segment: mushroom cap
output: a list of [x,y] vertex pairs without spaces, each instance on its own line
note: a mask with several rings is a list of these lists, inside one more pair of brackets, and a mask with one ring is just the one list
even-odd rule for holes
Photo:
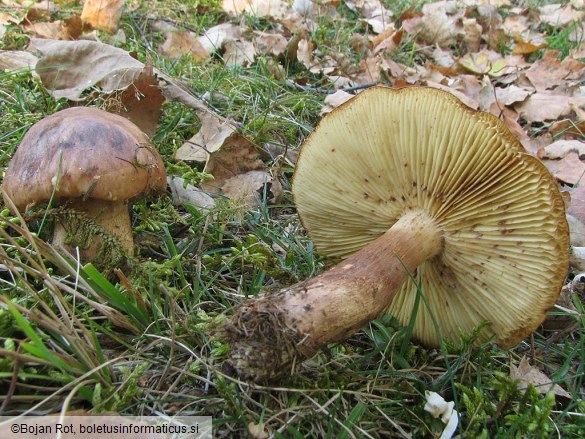
[[[135,125],[125,118],[96,108],[76,107],[62,110],[41,120],[32,126],[22,140],[9,165],[5,175],[3,185],[5,196],[9,196],[19,210],[25,210],[37,204],[48,201],[54,193],[54,199],[85,197],[103,200],[122,201],[138,198],[154,191],[164,191],[166,187],[166,173],[162,159],[145,134]],[[54,187],[58,180],[58,188]]]
[[[504,125],[494,115],[470,109],[447,92],[427,87],[390,88],[376,87],[365,91],[336,109],[323,119],[303,145],[294,175],[293,192],[301,220],[319,251],[327,255],[344,258],[359,250],[384,233],[407,211],[424,210],[443,232],[443,247],[438,254],[422,263],[413,274],[414,282],[407,280],[386,310],[406,326],[415,311],[414,337],[428,345],[437,346],[441,337],[458,342],[461,333],[470,333],[483,322],[489,323],[479,332],[478,343],[491,339],[504,348],[515,345],[538,327],[557,298],[567,273],[569,253],[569,234],[562,198],[555,182],[541,162],[527,153]],[[416,283],[424,296],[419,302]]]

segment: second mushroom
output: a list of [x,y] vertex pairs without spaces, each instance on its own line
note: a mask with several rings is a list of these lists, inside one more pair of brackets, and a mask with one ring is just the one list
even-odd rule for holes
[[221,331],[230,346],[228,365],[240,376],[261,380],[292,371],[328,343],[344,339],[386,310],[406,325],[415,314],[414,336],[426,345],[438,346],[440,338],[457,340],[462,331],[468,333],[483,324],[478,341],[492,340],[504,348],[512,347],[537,328],[556,299],[568,270],[569,238],[562,197],[553,178],[539,160],[527,154],[507,128],[493,115],[470,109],[445,91],[422,87],[395,89],[377,87],[364,91],[325,117],[303,145],[293,179],[293,193],[301,220],[320,253],[344,260],[332,269],[316,277],[273,294],[263,295],[240,304]]
[[[67,207],[82,213],[102,226],[108,233],[117,238],[128,254],[133,255],[133,244],[128,202],[153,192],[166,190],[166,173],[162,159],[145,134],[136,125],[122,117],[96,108],[80,107],[62,110],[39,121],[27,132],[12,159],[4,177],[3,188],[6,204],[10,205],[8,198],[22,213],[36,205],[53,199],[57,202],[68,201]],[[75,232],[67,229],[67,224],[56,224],[53,241],[63,246],[66,236]],[[81,250],[82,259],[91,260],[98,254],[101,245],[97,236],[89,247]]]

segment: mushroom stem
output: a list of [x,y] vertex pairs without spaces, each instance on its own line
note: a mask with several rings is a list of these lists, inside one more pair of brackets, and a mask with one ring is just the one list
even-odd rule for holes
[[[124,249],[129,256],[133,256],[133,242],[131,224],[128,209],[128,203],[124,201],[105,201],[94,199],[84,201],[81,199],[74,199],[67,206],[77,212],[81,212],[101,226],[111,235],[117,238]],[[67,243],[68,226],[60,222],[56,224],[53,237],[53,244],[61,246],[70,250],[77,244]],[[100,250],[102,244],[100,236],[96,235],[91,245],[85,249],[80,249],[81,258],[85,261],[89,261],[93,260]],[[81,241],[85,237],[79,237]]]
[[420,264],[438,253],[442,246],[442,232],[432,219],[422,211],[413,211],[405,214],[383,235],[330,270],[316,277],[273,294],[259,296],[240,305],[223,329],[225,339],[230,345],[228,364],[238,376],[260,380],[264,380],[280,374],[293,371],[302,361],[312,356],[328,343],[343,340],[377,317],[389,304],[409,275],[405,267],[412,272]]

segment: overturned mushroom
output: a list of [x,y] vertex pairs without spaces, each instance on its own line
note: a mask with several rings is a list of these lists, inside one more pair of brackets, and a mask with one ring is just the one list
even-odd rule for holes
[[[363,92],[325,117],[303,145],[294,177],[293,191],[301,221],[321,253],[345,259],[328,272],[273,294],[262,295],[239,305],[223,329],[223,335],[230,344],[228,363],[237,375],[254,379],[266,379],[292,370],[327,344],[346,338],[385,310],[406,324],[415,311],[414,337],[426,344],[437,346],[441,337],[455,341],[462,331],[469,332],[486,321],[478,341],[491,339],[504,348],[512,347],[537,328],[557,298],[568,268],[569,238],[562,198],[552,177],[537,159],[525,153],[520,144],[495,116],[470,109],[446,92],[422,87],[395,89],[377,87]],[[417,301],[417,284],[425,298]]]
[[[9,197],[19,210],[26,211],[31,207],[51,200],[68,200],[67,206],[94,220],[113,236],[117,237],[129,255],[133,255],[133,241],[128,206],[129,200],[134,200],[155,191],[164,191],[166,187],[166,172],[161,158],[144,133],[135,125],[125,118],[94,108],[80,107],[62,110],[36,123],[25,135],[10,163],[3,182],[4,197]],[[90,247],[82,251],[82,258],[92,260],[101,246],[97,236]],[[56,224],[53,241],[63,245],[66,234],[64,224]]]

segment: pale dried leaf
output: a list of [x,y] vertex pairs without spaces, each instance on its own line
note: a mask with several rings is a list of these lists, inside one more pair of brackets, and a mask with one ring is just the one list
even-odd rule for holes
[[436,44],[446,49],[452,46],[463,34],[463,28],[461,22],[466,15],[465,5],[459,1],[451,0],[445,1],[429,2],[424,4],[422,8],[422,27],[419,31],[424,42]]
[[208,112],[203,112],[199,114],[201,121],[201,128],[195,135],[181,146],[175,153],[175,160],[195,161],[203,163],[206,163],[211,153],[219,150],[222,146],[227,138],[236,133],[236,128],[228,121],[219,119],[216,115]]
[[144,69],[131,85],[112,99],[116,104],[112,112],[116,113],[130,120],[142,130],[148,137],[152,138],[156,132],[157,126],[162,113],[162,106],[165,100],[157,78],[153,70],[152,62],[149,60],[144,67]]
[[482,37],[482,33],[483,29],[476,19],[472,18],[467,18],[462,21],[463,27],[463,42],[465,46],[467,52],[475,52],[479,51],[481,43]]
[[553,175],[556,178],[560,181],[570,185],[574,185],[578,184],[582,181],[585,174],[585,165],[579,158],[579,154],[574,152],[570,152],[560,161]]
[[324,101],[324,105],[320,112],[321,116],[330,112],[342,104],[354,97],[355,96],[342,90],[339,90],[334,93],[327,95]]
[[196,207],[200,212],[204,213],[215,207],[215,200],[204,190],[189,184],[185,184],[184,178],[174,176],[170,176],[166,178],[171,191],[172,198],[174,204],[179,206],[190,205]]
[[99,85],[105,93],[127,88],[142,71],[145,66],[139,61],[134,59],[124,50],[98,42],[88,41],[64,41],[32,38],[30,50],[39,51],[41,55],[36,65],[36,70],[45,86],[56,99],[65,98],[76,101],[81,99],[83,91],[95,85]]
[[291,7],[285,2],[281,0],[222,0],[222,9],[226,12],[235,15],[239,15],[243,13],[259,17],[284,18]]
[[200,41],[193,32],[187,31],[171,31],[166,34],[166,40],[160,47],[159,52],[164,56],[170,58],[177,58],[188,55],[196,62],[201,62],[210,58],[211,56],[209,52],[204,48]]
[[576,84],[585,82],[585,63],[579,61],[568,56],[561,61],[557,56],[559,52],[553,51],[547,51],[542,59],[534,63],[525,73],[526,76],[538,91],[542,91],[554,88],[567,82],[572,82]]
[[288,43],[287,39],[283,35],[279,33],[268,33],[260,31],[256,31],[255,34],[256,35],[255,42],[258,52],[265,55],[269,55],[277,57],[285,53]]
[[314,59],[312,54],[315,47],[313,43],[308,40],[303,38],[298,42],[298,46],[296,56],[299,61],[310,71],[317,63]]
[[585,143],[578,140],[558,140],[551,144],[542,148],[539,148],[537,155],[539,158],[554,159],[562,159],[570,153],[576,153],[580,158],[585,159]]
[[198,38],[199,41],[203,47],[208,53],[212,53],[222,49],[226,41],[234,40],[240,38],[242,33],[242,27],[229,23],[224,23],[212,27],[206,31],[203,35]]
[[519,380],[519,389],[526,389],[529,385],[533,385],[542,394],[546,394],[552,389],[556,396],[561,396],[567,398],[571,398],[571,395],[559,386],[552,383],[551,379],[539,370],[530,365],[529,361],[524,357],[517,367],[513,365],[510,366],[510,378],[513,380]]
[[569,4],[564,7],[560,4],[551,4],[549,5],[545,5],[540,8],[540,21],[553,26],[563,27],[575,21],[582,20],[585,15],[585,11],[580,11],[576,10]]
[[82,11],[81,18],[83,21],[89,24],[94,28],[103,30],[109,33],[114,33],[117,29],[122,13],[125,1],[123,0],[86,0]]
[[[567,213],[571,215],[581,222],[581,223],[585,223],[585,183],[584,185],[580,185],[571,189],[570,196],[570,200],[569,205],[567,209]],[[580,245],[585,247],[585,242]]]
[[224,46],[225,52],[223,56],[224,61],[227,66],[240,66],[245,67],[250,65],[254,62],[256,55],[256,48],[252,42],[244,40],[231,40],[225,42]]
[[29,23],[23,26],[24,30],[35,37],[50,39],[60,39],[62,34],[62,28],[63,26],[61,21],[55,21],[51,22],[39,22]]
[[494,91],[497,101],[502,104],[508,106],[513,104],[517,102],[521,102],[525,100],[532,92],[532,90],[525,88],[519,87],[515,85],[510,85],[509,87],[503,88],[499,87],[495,87]]
[[[581,247],[585,246],[585,224],[575,216],[567,213],[566,217],[569,225],[570,235],[570,241],[572,246],[577,247]],[[571,198],[572,200],[573,193],[571,193]],[[585,219],[584,216],[580,218]]]
[[536,122],[541,122],[555,120],[562,116],[566,116],[573,112],[573,105],[580,106],[585,105],[585,96],[579,96],[573,97],[542,92],[538,92],[530,96],[523,102],[514,104],[514,107],[523,118],[529,123]]
[[220,193],[228,198],[242,201],[249,207],[260,205],[264,197],[266,191],[266,201],[271,204],[277,204],[282,198],[282,188],[280,182],[266,170],[256,170],[237,175],[224,181],[220,189]]
[[471,72],[480,75],[486,74],[493,77],[498,77],[510,72],[510,68],[505,59],[495,52],[485,49],[476,53],[468,53],[459,59],[459,64]]
[[38,58],[29,52],[25,51],[10,51],[2,50],[0,53],[0,71],[5,71],[16,72],[24,70],[34,70],[37,62]]

